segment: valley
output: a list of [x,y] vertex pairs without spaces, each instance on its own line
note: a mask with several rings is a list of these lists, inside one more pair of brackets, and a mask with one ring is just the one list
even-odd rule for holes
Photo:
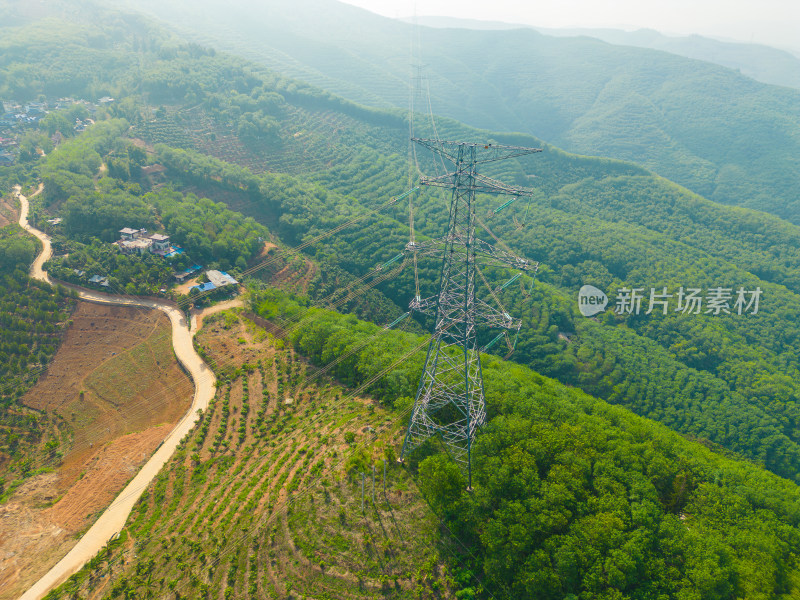
[[[800,271],[793,156],[796,91],[761,84],[715,65],[645,50],[515,32],[424,31],[430,96],[408,106],[406,26],[321,0],[300,35],[290,7],[276,1],[252,13],[254,25],[269,14],[269,35],[250,45],[247,58],[223,52],[249,42],[252,31],[234,31],[241,5],[190,12],[178,3],[122,11],[90,1],[47,0],[47,17],[0,0],[0,14],[15,17],[0,27],[0,99],[25,111],[2,134],[17,163],[0,167],[3,225],[0,236],[0,586],[8,598],[280,598],[791,598],[800,590],[800,363]],[[535,156],[485,163],[479,174],[532,191],[509,202],[478,193],[474,200],[477,246],[524,257],[539,270],[490,266],[475,273],[476,300],[521,321],[519,333],[504,340],[482,327],[476,334],[486,395],[485,422],[471,447],[472,484],[434,437],[398,463],[435,320],[408,306],[437,294],[443,262],[416,252],[448,232],[450,193],[419,184],[448,168],[408,138],[473,141],[486,152],[504,145],[542,148]],[[585,284],[612,296],[606,310],[583,316],[577,294]],[[644,291],[641,310],[613,310],[620,290]],[[733,305],[738,288],[759,294],[758,310]],[[674,301],[665,310],[645,310],[651,288]],[[702,311],[681,308],[686,289],[702,290]],[[356,22],[365,33],[356,41],[342,34]],[[180,24],[168,11],[192,14]],[[479,71],[482,90],[468,86]],[[530,50],[514,61],[512,47]]]

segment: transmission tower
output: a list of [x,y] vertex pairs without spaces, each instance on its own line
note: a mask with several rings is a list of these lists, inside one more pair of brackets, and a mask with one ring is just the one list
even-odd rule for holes
[[[488,288],[498,307],[476,296],[476,276],[483,278],[479,266],[511,267],[523,271],[535,271],[539,265],[476,238],[475,194],[480,192],[515,196],[502,207],[521,196],[529,196],[532,191],[507,185],[477,173],[478,165],[542,151],[538,149],[492,144],[479,144],[412,138],[414,142],[429,149],[455,166],[454,172],[438,177],[421,177],[420,184],[451,190],[448,231],[443,238],[421,243],[412,240],[405,249],[411,253],[441,258],[441,271],[438,295],[424,299],[417,295],[409,304],[412,310],[435,316],[435,325],[404,441],[400,460],[430,438],[438,434],[448,452],[466,474],[471,488],[471,450],[477,431],[485,422],[485,400],[480,354],[504,336],[509,340],[509,332],[518,332],[522,322],[510,316],[501,305],[494,290]],[[477,327],[502,330],[499,335],[481,348],[478,344]]]

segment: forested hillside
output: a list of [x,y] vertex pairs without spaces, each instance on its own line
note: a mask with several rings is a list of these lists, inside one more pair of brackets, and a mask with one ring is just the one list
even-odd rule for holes
[[550,29],[539,30],[550,35],[588,35],[612,44],[633,46],[665,51],[685,57],[714,63],[738,71],[747,76],[764,83],[800,89],[800,57],[790,51],[757,43],[749,43],[719,40],[697,35],[683,36],[666,35],[650,29],[642,29],[635,31],[627,31],[608,29],[582,29],[572,30]]
[[52,425],[57,419],[22,406],[18,400],[32,387],[51,361],[61,342],[62,335],[75,304],[74,298],[63,288],[56,289],[28,278],[27,271],[37,249],[36,243],[16,225],[8,225],[0,229],[0,502],[19,484],[19,476],[27,476],[38,459],[55,454],[60,441],[58,430],[46,440],[43,436],[53,431]]
[[[518,253],[543,262],[542,274],[530,300],[515,285],[504,292],[504,302],[526,321],[513,359],[606,399],[762,463],[779,474],[796,480],[800,471],[797,358],[798,331],[791,317],[798,309],[796,257],[799,233],[795,226],[760,213],[715,205],[631,164],[573,156],[546,145],[544,153],[526,161],[509,161],[502,170],[488,173],[511,183],[531,185],[538,191],[529,206],[522,200],[490,220],[488,225]],[[291,246],[363,213],[367,220],[305,250],[359,278],[402,251],[408,239],[406,204],[393,206],[378,217],[365,214],[408,187],[407,124],[399,114],[362,108],[315,89],[193,45],[180,46],[128,17],[117,25],[139,33],[122,38],[138,44],[143,71],[116,71],[117,83],[102,83],[120,97],[108,114],[125,116],[133,126],[127,135],[186,147],[156,146],[156,159],[165,165],[172,181],[187,192],[193,187],[227,199],[232,206],[259,221]],[[575,309],[575,294],[582,283],[592,283],[609,291],[623,287],[737,287],[764,290],[758,315],[606,315],[601,322],[580,317]],[[425,192],[413,201],[418,235],[440,236],[447,218],[439,195]],[[46,183],[48,198],[56,207],[64,196],[61,179],[83,182],[82,197],[92,198],[95,182],[55,152],[41,168],[46,178],[51,165],[65,164],[58,179]],[[94,197],[114,199],[116,207],[144,205],[130,186],[135,178],[123,167],[99,180],[114,193]],[[439,135],[451,139],[493,138],[500,142],[540,145],[533,137],[475,131],[452,121],[439,120]],[[379,287],[402,311],[413,293],[413,279],[409,270]],[[430,261],[420,264],[422,293],[432,293],[437,265]],[[126,93],[130,76],[156,105],[155,111]],[[420,151],[421,170],[433,173],[436,165]],[[268,128],[255,136],[248,129],[256,121]],[[498,204],[487,197],[481,200],[481,213]],[[125,226],[119,215],[105,230]],[[80,205],[65,203],[65,216]],[[250,167],[227,166],[220,158]],[[101,159],[87,152],[87,162]],[[39,51],[52,58],[47,45]]]
[[[483,362],[490,418],[475,459],[479,483],[472,494],[465,492],[463,474],[441,453],[421,461],[420,484],[436,511],[449,522],[453,532],[478,548],[477,565],[487,577],[487,588],[496,596],[514,598],[564,598],[571,594],[604,597],[646,598],[656,596],[699,598],[761,598],[790,597],[797,580],[792,567],[794,557],[785,553],[786,544],[797,544],[797,487],[744,463],[724,459],[653,424],[520,367],[491,358]],[[326,313],[293,337],[297,348],[320,364],[375,332],[350,326],[346,317]],[[359,373],[354,383],[368,380],[395,354],[415,343],[395,334],[370,343],[340,371]],[[384,383],[375,387],[375,394],[386,401],[415,391],[414,367],[394,370]],[[268,308],[270,299],[263,299],[262,311]]]
[[[534,191],[500,211],[497,198],[478,197],[479,237],[542,263],[535,283],[527,275],[500,289],[515,273],[497,268],[484,274],[510,313],[524,320],[510,363],[487,357],[485,367],[491,421],[481,442],[480,490],[468,497],[453,466],[433,456],[419,464],[419,482],[438,514],[476,551],[472,566],[513,597],[532,597],[535,588],[552,596],[613,591],[632,597],[789,597],[798,585],[795,570],[797,484],[800,480],[800,328],[795,317],[800,310],[800,227],[771,214],[715,203],[630,162],[570,154],[525,133],[494,133],[439,117],[436,132],[417,114],[415,135],[543,147],[541,154],[488,167],[485,174]],[[85,131],[0,174],[2,183],[16,175],[43,180],[42,215],[63,218],[59,240],[69,252],[52,264],[66,272],[98,259],[119,228],[134,225],[165,230],[186,246],[186,253],[248,277],[265,258],[256,244],[270,240],[282,257],[319,266],[297,302],[264,290],[264,280],[248,279],[255,308],[314,362],[345,358],[329,372],[351,387],[367,380],[421,340],[399,334],[359,355],[352,348],[378,330],[349,316],[311,311],[313,326],[300,318],[312,299],[366,316],[382,325],[404,313],[415,290],[412,262],[401,255],[410,237],[409,212],[413,210],[418,242],[444,234],[447,196],[427,189],[390,201],[417,184],[419,172],[436,175],[441,167],[425,151],[409,152],[407,116],[400,111],[364,107],[260,66],[168,35],[139,16],[104,13],[103,25],[86,22],[92,5],[83,5],[88,14],[67,25],[41,21],[8,30],[0,42],[0,98],[70,93],[77,98],[113,97]],[[675,302],[679,288],[761,290],[759,309],[737,314],[732,297],[725,310],[651,312],[609,310],[591,319],[579,314],[576,295],[583,284],[592,284],[613,295],[619,289],[668,290]],[[199,493],[186,478],[189,468],[205,483],[202,464],[235,446],[226,420],[211,456],[203,430],[196,431],[199,458],[179,456],[166,479]],[[415,389],[422,357],[400,365],[372,391],[390,408],[404,409]],[[175,549],[182,561],[200,544],[217,545],[217,538],[184,520],[186,506],[179,497],[172,517],[190,531]],[[143,562],[118,591],[147,585],[146,578],[156,572],[167,589],[183,563],[156,569]],[[131,261],[114,263],[128,277],[113,283],[132,293],[145,293],[151,274]],[[421,259],[418,272],[421,295],[434,293],[439,264]],[[162,509],[152,502],[141,507],[136,528],[144,537]],[[280,447],[265,463],[247,462],[248,492],[260,485],[249,470],[279,469]],[[260,550],[254,547],[228,575],[241,595],[252,582],[237,572]],[[239,442],[264,423],[241,406]],[[191,585],[225,586],[198,567]],[[151,162],[163,168],[157,180],[140,169]],[[159,542],[148,540],[135,549],[157,552]],[[673,432],[630,413],[662,422]],[[428,326],[422,318],[407,327]],[[215,487],[225,475],[215,470]]]
[[[252,308],[264,316],[291,315],[308,323],[289,336],[293,351],[269,339],[266,332],[231,314],[201,338],[207,356],[214,361],[231,361],[223,331],[241,336],[233,366],[213,405],[138,506],[123,537],[48,598],[138,595],[147,591],[177,592],[183,597],[243,598],[293,593],[332,598],[469,598],[560,599],[571,595],[604,598],[790,598],[798,593],[798,493],[795,485],[744,462],[724,458],[658,425],[513,364],[488,357],[483,362],[490,419],[475,451],[476,478],[472,494],[465,492],[463,475],[447,457],[428,447],[403,471],[392,461],[391,435],[406,416],[424,355],[424,340],[402,332],[390,332],[347,316],[302,306],[286,296],[270,291],[251,295]],[[389,458],[386,495],[379,487],[374,504],[368,490],[364,511],[359,510],[359,474],[369,470]],[[422,508],[407,473],[414,473],[431,509]],[[350,388],[329,385],[321,376],[338,375]],[[391,368],[397,357],[419,348],[409,361]],[[429,537],[436,520],[443,519],[437,543]],[[413,556],[419,557],[414,568],[405,563]]]
[[[800,224],[800,211],[796,191],[800,185],[800,173],[793,159],[800,147],[796,132],[800,123],[800,91],[761,84],[731,69],[654,50],[612,45],[593,38],[554,38],[529,29],[494,31],[419,28],[331,0],[275,0],[255,6],[248,2],[206,0],[199,5],[193,2],[140,2],[124,4],[131,10],[146,10],[191,39],[235,53],[358,102],[378,106],[408,107],[412,81],[419,91],[430,90],[432,111],[475,126],[495,130],[524,132],[574,152],[634,161],[712,200],[771,212]],[[424,112],[426,107],[424,94],[414,100]],[[425,65],[413,78],[410,64]]]

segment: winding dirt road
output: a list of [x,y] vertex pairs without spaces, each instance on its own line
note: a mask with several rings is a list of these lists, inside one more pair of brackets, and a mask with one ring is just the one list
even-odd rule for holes
[[[19,600],[39,600],[50,590],[64,581],[98,553],[112,537],[121,531],[133,506],[146,488],[173,454],[182,438],[191,430],[198,418],[198,409],[206,410],[209,402],[214,397],[216,380],[212,372],[194,350],[192,341],[201,321],[202,313],[193,316],[190,327],[181,311],[175,307],[153,300],[119,296],[82,290],[61,282],[65,287],[76,289],[81,299],[93,302],[133,306],[160,310],[168,316],[172,325],[172,336],[174,351],[179,361],[190,375],[195,385],[195,393],[191,407],[139,472],[72,549],[44,576],[23,595]],[[27,218],[30,209],[28,201],[18,185],[15,189],[21,205],[19,225],[42,242],[43,249],[31,266],[30,274],[32,278],[53,283],[42,267],[52,254],[49,236],[29,225]],[[209,312],[215,312],[223,308],[213,307]],[[43,190],[41,184],[36,194]]]

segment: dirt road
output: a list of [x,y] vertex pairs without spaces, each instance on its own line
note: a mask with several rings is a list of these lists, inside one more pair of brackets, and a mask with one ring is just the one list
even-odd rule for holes
[[[191,407],[148,461],[74,547],[43,577],[22,596],[21,600],[37,600],[78,570],[104,547],[106,543],[121,530],[133,506],[143,492],[174,452],[181,439],[191,430],[197,420],[199,409],[206,410],[209,402],[214,397],[216,380],[212,372],[194,350],[192,341],[196,329],[190,327],[181,311],[176,308],[157,301],[78,290],[80,297],[89,301],[161,310],[169,317],[172,327],[172,338],[175,355],[194,381],[195,393]],[[43,245],[43,250],[31,265],[30,277],[52,283],[42,266],[51,256],[52,250],[49,236],[29,225],[27,218],[29,210],[29,202],[17,185],[16,190],[21,206],[19,224],[27,231],[39,239]],[[43,189],[40,184],[37,194]]]

